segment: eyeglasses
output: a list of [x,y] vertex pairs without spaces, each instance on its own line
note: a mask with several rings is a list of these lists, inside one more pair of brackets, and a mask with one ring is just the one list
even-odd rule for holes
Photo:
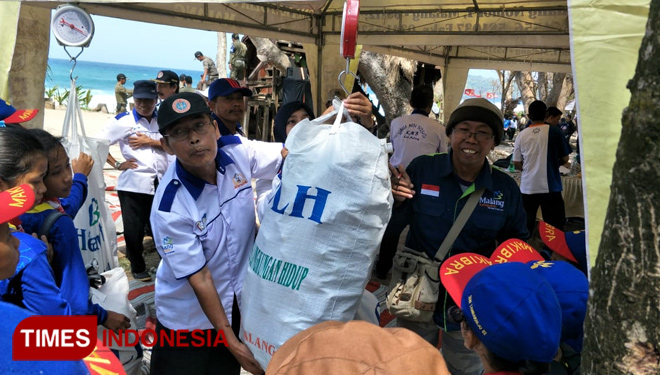
[[191,130],[200,135],[204,135],[208,133],[213,127],[211,122],[199,122],[188,128],[178,127],[169,132],[169,134],[163,136],[167,137],[174,142],[182,141],[187,139]]
[[459,324],[465,321],[465,317],[463,311],[457,306],[451,306],[447,311],[447,320],[452,323],[456,323]]
[[475,139],[478,141],[485,141],[490,140],[495,136],[491,133],[482,131],[472,132],[469,131],[471,130],[464,128],[454,128],[453,132],[457,135],[462,138],[467,139],[472,135],[474,135]]

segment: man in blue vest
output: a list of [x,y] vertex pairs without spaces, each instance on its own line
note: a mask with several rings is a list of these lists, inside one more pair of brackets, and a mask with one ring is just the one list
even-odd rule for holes
[[[450,142],[449,153],[418,156],[405,168],[401,167],[390,167],[393,175],[392,191],[395,201],[395,214],[404,216],[404,223],[411,225],[405,246],[424,253],[433,258],[471,194],[481,188],[485,189],[476,206],[443,260],[453,255],[470,252],[490,257],[499,243],[511,238],[527,239],[529,235],[520,191],[515,181],[505,173],[491,167],[486,157],[503,139],[503,117],[499,109],[485,98],[464,100],[451,114],[445,130]],[[483,371],[478,355],[464,346],[459,325],[447,320],[447,310],[455,304],[441,285],[433,322],[425,323],[410,322],[397,318],[399,325],[417,332],[433,344],[437,346],[439,328],[442,332],[442,352],[452,375],[480,375]]]

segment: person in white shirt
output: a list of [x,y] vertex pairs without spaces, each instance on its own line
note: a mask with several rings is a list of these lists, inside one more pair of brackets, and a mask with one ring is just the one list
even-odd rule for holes
[[[390,164],[395,167],[401,166],[405,169],[414,158],[421,155],[446,152],[448,148],[448,140],[444,126],[429,116],[433,103],[433,90],[430,86],[422,85],[414,88],[411,94],[410,103],[414,110],[410,115],[405,115],[392,120],[390,131],[390,136],[394,152],[390,159]],[[386,279],[388,273],[392,266],[392,260],[396,252],[400,235],[405,227],[398,219],[397,215],[393,215],[382,240],[378,260],[375,269],[376,276],[381,279]]]
[[390,159],[390,164],[396,167],[400,165],[405,168],[415,157],[426,154],[446,152],[448,145],[448,139],[445,133],[445,127],[437,121],[429,117],[433,103],[433,90],[430,86],[422,85],[414,88],[411,94],[410,103],[413,109],[411,114],[402,116],[395,119],[391,122],[390,135],[391,141],[394,151]]
[[160,179],[168,166],[168,156],[161,146],[160,140],[161,136],[158,130],[156,107],[158,96],[155,82],[146,80],[135,81],[133,95],[135,103],[135,107],[132,111],[120,113],[103,129],[99,137],[110,140],[110,144],[119,143],[120,149],[125,161],[119,162],[113,155],[109,154],[106,162],[121,172],[116,188],[121,206],[127,257],[131,264],[131,270],[136,280],[147,281],[151,279],[146,267],[143,255],[143,241],[155,190]]
[[240,325],[240,310],[243,279],[255,235],[254,195],[250,181],[254,178],[273,179],[282,165],[282,144],[251,141],[243,137],[229,135],[221,137],[204,98],[198,94],[185,92],[171,96],[161,104],[158,120],[162,146],[169,153],[176,156],[176,162],[169,167],[156,193],[151,213],[151,220],[156,248],[162,258],[156,277],[155,299],[158,320],[156,328],[158,336],[176,331],[203,330],[203,338],[214,337],[223,334],[227,345],[212,345],[215,340],[204,339],[203,345],[194,345],[199,340],[192,336],[173,346],[163,341],[154,347],[151,363],[151,374],[202,374],[214,372],[239,375],[241,366],[251,373],[260,374],[264,372],[248,348],[237,338]]
[[511,122],[508,129],[506,133],[509,139],[509,140],[513,140],[519,122],[518,118],[515,114],[511,119]]

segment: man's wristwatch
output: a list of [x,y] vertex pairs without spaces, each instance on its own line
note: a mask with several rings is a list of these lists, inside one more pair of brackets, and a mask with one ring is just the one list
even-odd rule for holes
[[115,169],[119,170],[122,163],[123,162],[117,161],[115,161],[114,165]]

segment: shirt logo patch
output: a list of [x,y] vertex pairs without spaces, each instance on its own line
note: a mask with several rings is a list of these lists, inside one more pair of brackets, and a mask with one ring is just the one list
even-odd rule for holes
[[183,113],[187,112],[190,108],[191,106],[189,101],[185,99],[179,98],[181,99],[176,99],[172,104],[172,109],[177,113]]
[[167,236],[168,237],[164,237],[162,243],[163,252],[166,254],[167,254],[174,251],[174,246],[171,237]]
[[427,195],[435,197],[439,197],[439,192],[440,188],[438,185],[422,184],[421,190],[420,194]]
[[501,212],[504,210],[505,201],[503,199],[503,193],[500,191],[495,191],[492,198],[486,197],[481,197],[479,201],[479,206],[484,207],[490,210],[493,210]]
[[206,224],[207,220],[206,214],[204,214],[201,220],[196,222],[196,227],[201,231],[202,231],[206,228]]
[[235,189],[245,185],[247,182],[246,178],[241,174],[239,173],[235,173],[232,179]]

